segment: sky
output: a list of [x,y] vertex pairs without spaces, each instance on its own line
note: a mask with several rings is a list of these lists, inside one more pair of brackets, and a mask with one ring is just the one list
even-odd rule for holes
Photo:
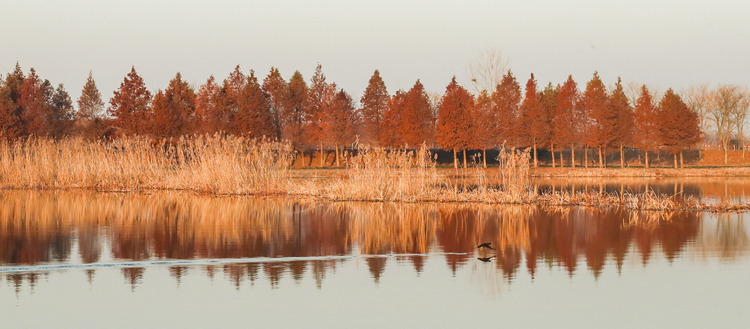
[[298,69],[308,82],[317,64],[321,64],[328,81],[335,82],[359,100],[373,71],[378,68],[390,93],[411,87],[418,78],[429,92],[442,93],[454,75],[465,86],[471,83],[466,65],[486,50],[500,51],[522,86],[532,72],[540,85],[563,83],[570,73],[582,88],[596,70],[607,85],[613,85],[619,75],[625,83],[645,84],[664,90],[670,87],[678,91],[700,83],[750,85],[750,1],[569,0],[513,1],[409,1],[405,0],[355,1],[240,1],[218,0],[211,1],[101,0],[57,1],[4,1],[0,16],[0,73],[8,74],[18,61],[26,73],[33,66],[39,75],[55,84],[63,83],[73,98],[77,99],[90,70],[106,103],[133,65],[151,90],[164,89],[177,72],[197,89],[211,75],[222,81],[238,64],[246,74],[253,68],[261,80],[272,67],[278,67],[286,80]]

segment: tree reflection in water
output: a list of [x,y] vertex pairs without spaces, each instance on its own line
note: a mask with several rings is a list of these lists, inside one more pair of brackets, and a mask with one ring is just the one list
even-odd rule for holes
[[[253,283],[263,276],[275,287],[287,276],[298,282],[309,276],[321,287],[327,274],[347,258],[304,260],[308,257],[352,255],[362,257],[376,284],[387,270],[391,257],[371,257],[367,255],[397,255],[396,260],[410,262],[417,274],[422,273],[427,256],[443,259],[452,274],[470,262],[475,266],[493,266],[504,282],[512,282],[523,265],[533,279],[540,265],[563,268],[572,278],[584,259],[587,270],[598,278],[609,261],[620,271],[628,256],[638,257],[645,267],[656,251],[671,262],[692,244],[705,255],[718,254],[725,262],[743,256],[748,249],[748,236],[742,220],[728,215],[718,217],[713,227],[705,229],[698,214],[688,212],[671,214],[637,213],[615,208],[601,209],[574,208],[548,209],[532,206],[463,205],[453,204],[323,203],[273,199],[239,198],[220,198],[170,193],[149,195],[64,192],[5,191],[0,194],[0,266],[82,263],[89,264],[144,260],[302,257],[295,261],[205,265],[202,272],[213,280],[218,270],[239,289],[243,282]],[[26,283],[33,289],[40,273],[4,273],[4,280],[19,289]],[[146,267],[128,267],[121,270],[126,282],[134,289],[142,282]],[[168,271],[178,283],[190,268],[185,266],[171,266]],[[489,241],[497,250],[478,252],[476,246]],[[94,281],[95,270],[85,271],[89,282]],[[481,263],[477,258],[489,259],[489,264]]]

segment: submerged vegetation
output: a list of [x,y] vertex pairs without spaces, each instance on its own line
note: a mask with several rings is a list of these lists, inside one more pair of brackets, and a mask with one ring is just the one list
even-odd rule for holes
[[7,189],[82,189],[106,191],[183,190],[216,195],[278,195],[319,198],[336,201],[461,202],[508,204],[541,204],[547,206],[621,207],[644,210],[684,210],[743,211],[749,209],[747,204],[729,204],[707,205],[691,197],[659,195],[653,192],[639,193],[610,193],[587,191],[544,191],[531,184],[529,177],[530,153],[512,149],[502,149],[499,156],[500,168],[491,172],[481,168],[457,169],[461,174],[479,177],[475,184],[458,184],[436,169],[434,158],[425,146],[414,150],[388,150],[376,147],[359,146],[352,153],[343,155],[346,168],[342,176],[321,178],[297,177],[291,167],[297,154],[290,144],[263,140],[252,140],[239,137],[204,135],[158,142],[141,138],[123,138],[109,142],[91,142],[78,138],[55,140],[34,138],[14,142],[0,141],[0,187]]

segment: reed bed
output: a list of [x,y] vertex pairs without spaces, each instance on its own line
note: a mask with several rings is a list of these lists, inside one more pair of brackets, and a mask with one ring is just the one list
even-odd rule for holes
[[501,167],[491,171],[480,168],[459,169],[454,175],[479,177],[473,185],[452,184],[443,170],[438,171],[432,155],[424,145],[417,149],[389,150],[361,145],[348,160],[346,169],[342,174],[324,179],[295,177],[290,169],[295,156],[295,150],[287,143],[215,135],[158,141],[141,138],[125,138],[109,142],[90,142],[75,138],[57,141],[35,138],[14,142],[0,141],[0,189],[86,189],[104,191],[183,190],[215,195],[279,195],[318,198],[336,201],[414,202],[439,202],[505,204],[541,204],[547,206],[623,207],[628,209],[653,210],[750,211],[749,204],[705,204],[695,199],[656,194],[652,192],[612,194],[587,191],[575,193],[563,191],[541,192],[531,182],[530,153],[512,149],[503,149],[498,158]]

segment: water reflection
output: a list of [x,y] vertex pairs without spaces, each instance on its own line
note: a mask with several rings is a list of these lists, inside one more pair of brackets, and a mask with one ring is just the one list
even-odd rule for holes
[[[743,220],[735,214],[706,218],[690,212],[673,214],[635,213],[621,209],[545,209],[540,207],[442,204],[322,203],[269,199],[200,197],[171,193],[147,195],[133,194],[96,194],[73,192],[47,193],[23,191],[0,192],[0,268],[57,264],[108,264],[132,261],[257,258],[262,257],[285,259],[296,256],[295,261],[269,261],[202,265],[198,266],[168,265],[170,275],[179,284],[186,274],[196,270],[213,279],[220,273],[238,288],[263,278],[276,288],[284,276],[298,282],[309,276],[322,288],[327,273],[334,272],[343,262],[360,262],[366,266],[374,282],[379,282],[391,262],[407,262],[417,276],[423,273],[427,259],[441,259],[452,276],[465,265],[490,267],[509,284],[524,270],[533,278],[541,267],[560,268],[572,276],[583,271],[599,278],[608,263],[620,272],[627,259],[637,259],[645,268],[656,253],[671,261],[684,257],[687,249],[692,250],[690,256],[702,259],[716,257],[728,263],[746,255],[750,244]],[[44,271],[6,272],[1,279],[15,286],[17,293],[25,284],[33,289]],[[134,265],[120,268],[125,282],[135,289],[142,283],[148,266]],[[88,282],[95,280],[96,266],[85,270]],[[490,242],[496,250],[477,250],[478,244]],[[390,257],[370,257],[378,255],[394,255]]]

